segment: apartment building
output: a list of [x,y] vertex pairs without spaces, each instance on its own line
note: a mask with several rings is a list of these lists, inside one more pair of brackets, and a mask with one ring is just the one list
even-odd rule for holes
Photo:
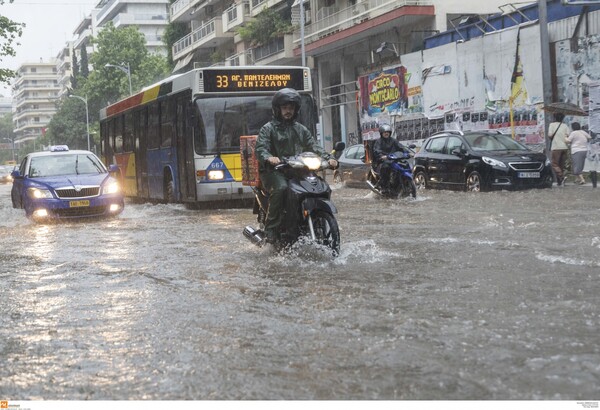
[[58,85],[60,89],[58,95],[59,98],[67,94],[71,86],[72,66],[73,45],[71,41],[67,41],[56,57],[56,66],[58,77]]
[[168,12],[169,0],[100,0],[95,7],[96,9],[92,16],[92,28],[101,28],[111,21],[115,27],[119,27],[136,26],[145,37],[147,50],[152,54],[166,55],[167,51],[162,40],[162,35],[169,22]]
[[[215,64],[234,65],[272,65],[283,64],[300,65],[303,60],[313,68],[318,101],[321,112],[321,137],[326,148],[331,148],[334,142],[357,136],[360,127],[357,121],[356,102],[356,82],[359,75],[387,64],[399,63],[401,55],[422,49],[424,39],[434,34],[460,24],[473,15],[498,13],[507,0],[362,0],[303,0],[288,1],[276,0],[177,0],[170,6],[171,21],[188,25],[189,32],[173,45],[173,58],[176,63],[174,72],[187,71],[196,65],[203,66]],[[243,40],[238,33],[239,28],[258,16],[266,7],[277,11],[283,19],[297,24],[294,32],[257,46]],[[301,11],[304,11],[304,30],[300,31]]]
[[61,89],[59,84],[61,77],[58,72],[57,61],[53,60],[48,62],[41,61],[24,63],[18,68],[16,78],[13,84],[13,129],[16,136],[15,141],[17,145],[29,140],[34,140],[42,135],[56,110],[56,101],[59,97]]

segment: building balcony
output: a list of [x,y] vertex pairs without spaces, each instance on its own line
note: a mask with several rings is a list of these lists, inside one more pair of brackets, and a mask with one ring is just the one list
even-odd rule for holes
[[250,4],[251,12],[252,17],[256,17],[258,14],[266,8],[270,8],[283,2],[285,0],[250,0]]
[[276,39],[263,46],[256,47],[252,49],[252,58],[254,63],[260,65],[273,65],[277,64],[284,65],[292,62],[298,58],[294,56],[293,34],[287,34],[282,37]]
[[252,65],[251,56],[253,51],[249,50],[244,51],[230,56],[225,59],[225,66],[237,66]]
[[76,40],[74,40],[73,44],[73,48],[75,49],[79,49],[83,44],[87,45],[92,37],[92,30],[90,29],[86,29],[79,34]]
[[[322,38],[378,17],[397,9],[408,6],[433,6],[432,0],[361,0],[354,5],[338,11],[335,7],[325,7],[318,10],[316,14],[316,22],[306,26],[304,35],[306,44],[316,41]],[[297,47],[300,42],[299,30],[295,35],[295,41]]]
[[165,14],[132,14],[120,13],[113,19],[113,23],[115,27],[124,26],[129,26],[133,25],[137,26],[150,25],[154,26],[157,25],[162,25],[166,26],[168,23],[168,16]]
[[222,19],[224,23],[224,30],[227,32],[236,33],[236,28],[251,20],[250,5],[250,1],[245,1],[241,3],[233,5],[224,12],[222,16]]
[[235,33],[228,33],[223,31],[222,17],[220,16],[214,18],[193,31],[175,43],[172,49],[173,58],[175,61],[181,59],[199,49],[204,48],[212,48],[217,47],[227,42],[232,41]]

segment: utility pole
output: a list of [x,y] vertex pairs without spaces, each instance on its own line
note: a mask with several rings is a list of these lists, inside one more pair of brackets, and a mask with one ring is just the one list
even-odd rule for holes
[[[543,104],[546,105],[553,101],[550,60],[550,51],[548,30],[547,7],[547,0],[538,0],[538,8],[540,32],[541,52],[542,81],[543,89]],[[548,128],[551,121],[550,113],[544,110],[543,109],[544,121],[544,136],[546,136],[548,132]],[[546,139],[547,153],[550,150],[549,139]]]

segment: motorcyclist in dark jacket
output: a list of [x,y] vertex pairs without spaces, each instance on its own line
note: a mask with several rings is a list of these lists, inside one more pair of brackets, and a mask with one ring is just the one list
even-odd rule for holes
[[380,138],[375,141],[373,148],[373,155],[374,157],[373,162],[376,167],[379,166],[380,180],[379,184],[383,192],[389,191],[389,182],[392,162],[388,160],[388,154],[399,151],[404,151],[404,147],[395,139],[391,137],[392,129],[389,124],[382,124],[379,128]]
[[265,225],[265,235],[268,242],[276,241],[278,228],[281,223],[284,195],[288,186],[288,182],[283,174],[274,170],[274,166],[280,163],[282,157],[294,156],[304,152],[313,152],[328,160],[331,167],[337,166],[337,161],[324,151],[317,143],[307,128],[296,121],[300,108],[300,95],[296,90],[289,88],[280,89],[274,96],[272,102],[273,119],[262,127],[259,132],[255,150],[259,163],[259,173],[261,182],[269,193],[269,205]]

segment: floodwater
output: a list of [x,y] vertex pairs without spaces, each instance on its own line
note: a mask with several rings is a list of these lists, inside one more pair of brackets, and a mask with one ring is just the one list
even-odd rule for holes
[[485,193],[423,191],[417,200],[378,200],[369,191],[335,186],[333,195],[342,232],[342,254],[334,260],[309,246],[302,246],[283,256],[254,246],[241,235],[244,225],[256,225],[250,209],[190,210],[181,205],[129,204],[117,220],[41,225],[27,221],[22,210],[11,209],[9,186],[0,186],[0,400],[176,400],[231,399],[546,400],[598,399],[600,381],[599,300],[600,290],[600,189],[570,185],[545,190]]

